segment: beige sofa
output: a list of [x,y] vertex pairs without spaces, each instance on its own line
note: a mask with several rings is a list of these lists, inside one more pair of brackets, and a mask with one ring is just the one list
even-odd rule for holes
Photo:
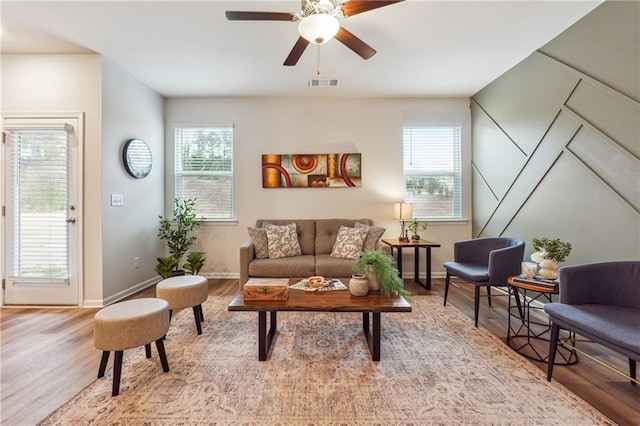
[[262,228],[265,221],[275,225],[283,225],[296,222],[296,229],[302,255],[298,256],[272,259],[268,258],[261,259],[255,258],[254,246],[251,239],[240,246],[240,286],[244,285],[250,277],[281,278],[303,278],[315,275],[320,275],[333,278],[350,278],[353,273],[353,260],[338,258],[330,256],[339,230],[341,226],[354,227],[356,222],[366,225],[373,226],[372,220],[366,219],[301,219],[297,220],[258,220],[255,228]]

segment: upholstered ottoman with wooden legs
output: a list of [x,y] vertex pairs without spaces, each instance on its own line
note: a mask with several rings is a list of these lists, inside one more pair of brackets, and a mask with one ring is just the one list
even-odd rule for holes
[[139,298],[113,304],[104,308],[97,312],[94,318],[94,345],[103,352],[98,374],[98,379],[104,376],[110,352],[115,351],[112,396],[119,395],[119,390],[123,355],[123,351],[145,345],[146,358],[151,358],[151,343],[155,341],[162,367],[164,372],[169,372],[169,367],[162,339],[169,329],[169,305],[167,301],[155,298]]
[[161,281],[156,286],[156,296],[167,301],[170,308],[169,317],[170,319],[174,310],[192,307],[198,335],[202,334],[201,322],[204,320],[202,305],[208,298],[208,281],[206,277],[198,275],[184,275],[167,278]]

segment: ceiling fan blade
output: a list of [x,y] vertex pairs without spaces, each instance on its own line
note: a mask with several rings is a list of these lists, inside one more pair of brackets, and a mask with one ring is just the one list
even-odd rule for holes
[[365,12],[382,7],[397,3],[404,1],[405,0],[350,0],[341,5],[342,11],[345,17],[353,16],[354,15]]
[[240,11],[226,11],[225,14],[228,20],[234,21],[238,20],[253,21],[251,20],[274,21],[295,21],[295,15],[290,13],[268,12]]
[[376,54],[376,50],[371,47],[360,39],[344,28],[342,26],[335,37],[339,41],[364,59],[368,59]]
[[309,41],[300,36],[283,64],[285,66],[295,66],[308,45]]

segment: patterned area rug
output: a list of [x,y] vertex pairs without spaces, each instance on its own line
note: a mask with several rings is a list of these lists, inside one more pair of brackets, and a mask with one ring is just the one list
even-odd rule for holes
[[165,342],[171,372],[163,373],[153,345],[153,359],[145,359],[143,347],[125,351],[120,396],[111,397],[112,366],[110,361],[107,376],[94,382],[39,424],[198,425],[204,424],[283,425],[443,425],[600,425],[614,423],[556,382],[547,382],[544,373],[517,354],[485,329],[473,327],[472,321],[452,306],[442,307],[442,298],[435,296],[413,296],[413,313],[382,314],[382,345],[380,362],[372,362],[361,328],[361,313],[278,313],[279,331],[266,363],[257,360],[257,314],[249,312],[227,312],[228,297],[211,296],[203,307],[205,319],[203,335],[197,336],[191,309],[176,314]]

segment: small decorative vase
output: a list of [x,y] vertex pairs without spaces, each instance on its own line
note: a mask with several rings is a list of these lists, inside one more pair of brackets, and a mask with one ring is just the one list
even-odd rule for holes
[[536,263],[539,263],[545,260],[545,256],[547,255],[547,252],[543,250],[541,250],[531,254],[531,260]]
[[367,271],[365,275],[368,281],[369,292],[370,291],[379,291],[380,289],[380,283],[379,283],[371,265],[367,266]]
[[416,233],[414,233],[411,238],[411,240],[415,241],[419,241],[421,239],[420,235],[419,235]]
[[349,282],[349,289],[352,295],[357,296],[364,296],[368,294],[369,288],[369,284],[365,274],[353,274]]
[[539,275],[543,278],[552,280],[558,278],[558,265],[554,260],[545,259],[539,263],[540,268]]

